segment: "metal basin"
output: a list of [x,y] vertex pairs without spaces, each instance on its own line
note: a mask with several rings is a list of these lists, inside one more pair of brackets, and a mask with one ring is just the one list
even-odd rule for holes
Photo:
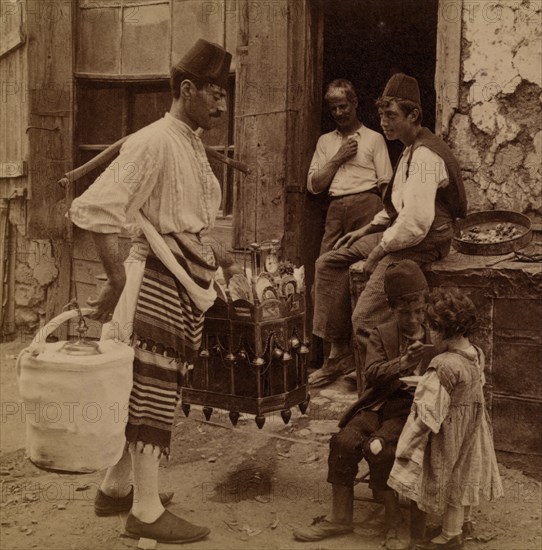
[[[470,214],[458,224],[452,243],[454,248],[461,253],[471,255],[483,255],[487,256],[507,254],[521,249],[528,245],[532,239],[531,221],[527,216],[513,211],[499,210],[490,210],[477,212]],[[504,223],[512,223],[520,230],[521,234],[512,238],[498,242],[492,243],[479,243],[463,240],[459,238],[460,232],[467,230],[475,226],[479,226],[481,230],[494,229],[497,225]]]

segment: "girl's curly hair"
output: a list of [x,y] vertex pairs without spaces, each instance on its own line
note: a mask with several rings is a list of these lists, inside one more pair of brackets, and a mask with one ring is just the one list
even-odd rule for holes
[[431,292],[429,304],[427,310],[427,316],[428,322],[431,328],[441,333],[446,339],[458,336],[469,336],[477,326],[476,308],[470,298],[463,292],[456,288],[444,288],[442,289],[436,289]]

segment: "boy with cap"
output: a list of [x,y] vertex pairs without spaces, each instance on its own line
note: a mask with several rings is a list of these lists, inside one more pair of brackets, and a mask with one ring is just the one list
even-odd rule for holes
[[[128,511],[125,534],[134,538],[147,538],[166,543],[184,543],[198,540],[209,534],[209,529],[192,524],[164,509],[174,494],[158,492],[159,458],[169,455],[173,420],[184,369],[193,361],[201,342],[204,314],[217,297],[211,282],[219,263],[227,280],[237,269],[230,257],[215,251],[216,262],[209,262],[204,250],[213,245],[204,239],[213,226],[221,201],[220,186],[211,169],[197,130],[212,128],[226,111],[226,85],[232,55],[219,46],[200,39],[171,71],[172,106],[164,117],[133,134],[126,140],[113,164],[120,168],[132,167],[132,177],[117,178],[119,171],[107,169],[82,195],[73,201],[68,215],[74,224],[91,233],[108,278],[98,297],[88,303],[96,309],[92,317],[101,321],[113,320],[108,327],[117,331],[114,336],[134,346],[133,381],[126,430],[127,448],[119,462],[108,470],[95,498],[95,513],[102,517]],[[118,254],[118,235],[123,225],[131,232],[134,245],[124,266]]]
[[[327,481],[332,484],[332,511],[328,518],[317,518],[311,526],[294,530],[294,538],[303,541],[314,541],[351,532],[353,519],[354,484],[358,470],[358,463],[364,458],[368,461],[370,473],[370,487],[379,501],[385,505],[386,549],[398,549],[404,547],[398,536],[401,517],[396,493],[388,488],[387,481],[394,462],[396,445],[413,403],[414,389],[402,382],[401,377],[414,374],[422,375],[434,354],[433,349],[429,342],[429,333],[424,324],[428,284],[418,265],[409,259],[388,266],[384,276],[384,286],[388,304],[394,319],[377,327],[371,332],[367,348],[366,390],[357,402],[351,406],[339,423],[340,431],[331,437],[328,462],[329,468]],[[423,540],[425,526],[425,516],[413,506],[411,521],[411,538]]]
[[[421,265],[443,258],[448,254],[453,234],[453,224],[456,218],[465,216],[467,205],[459,164],[445,142],[421,125],[422,113],[417,80],[400,72],[391,77],[377,103],[383,131],[388,140],[400,140],[405,146],[383,198],[384,208],[364,227],[348,234],[338,240],[333,250],[322,256],[316,261],[313,333],[332,343],[343,340],[353,327],[355,343],[363,356],[367,335],[371,329],[389,318],[383,284],[384,273],[389,264],[402,259],[410,259]],[[349,266],[361,259],[365,259],[363,270],[370,278],[351,315],[349,280]]]

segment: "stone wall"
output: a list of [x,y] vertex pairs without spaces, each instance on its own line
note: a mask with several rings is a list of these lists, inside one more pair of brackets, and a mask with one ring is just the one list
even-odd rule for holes
[[536,223],[542,220],[542,2],[515,0],[464,2],[461,54],[461,79],[458,110],[452,118],[448,139],[462,166],[469,200],[469,210],[496,209],[508,209],[528,214]]
[[45,317],[48,288],[54,283],[59,273],[53,253],[51,241],[45,240],[29,240],[19,233],[12,238],[16,253],[11,255],[10,261],[15,261],[14,300],[15,304],[14,317],[9,328],[18,334],[32,332],[39,326],[41,318]]

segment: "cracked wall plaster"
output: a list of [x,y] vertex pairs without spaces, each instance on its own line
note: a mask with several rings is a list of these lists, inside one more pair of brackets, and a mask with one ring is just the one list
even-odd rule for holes
[[58,275],[58,270],[52,251],[51,242],[43,240],[28,240],[21,234],[16,235],[16,253],[12,256],[15,260],[15,286],[14,290],[15,312],[14,322],[17,332],[35,332],[38,326],[40,318],[40,312],[45,311],[47,300],[47,291],[49,287],[56,279]]
[[471,210],[502,208],[526,213],[536,221],[542,222],[542,112],[540,105],[542,98],[542,1],[502,0],[501,1],[464,3],[461,66],[462,81],[460,93],[461,105],[451,121],[449,140],[462,165]]

